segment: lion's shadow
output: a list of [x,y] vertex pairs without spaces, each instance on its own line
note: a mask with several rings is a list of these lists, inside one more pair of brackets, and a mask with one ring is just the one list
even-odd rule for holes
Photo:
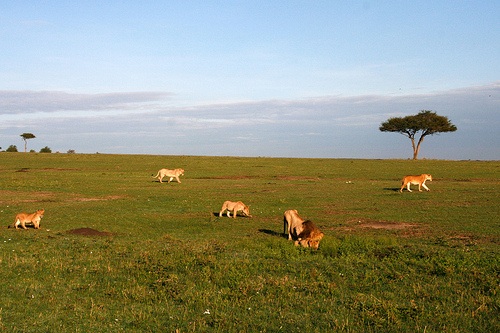
[[179,183],[175,181],[170,181],[170,182],[167,180],[161,182],[158,180],[153,180],[150,182],[155,183],[164,184]]
[[259,229],[259,233],[260,232],[273,236],[275,236],[288,239],[288,236],[285,234],[271,230],[267,229]]
[[[247,216],[243,214],[239,213],[238,215],[237,213],[237,218],[252,218],[249,216]],[[231,212],[231,217],[227,217],[226,213],[224,212],[221,217],[231,218],[232,219],[233,217]],[[212,213],[214,217],[219,217],[219,212],[214,212]]]

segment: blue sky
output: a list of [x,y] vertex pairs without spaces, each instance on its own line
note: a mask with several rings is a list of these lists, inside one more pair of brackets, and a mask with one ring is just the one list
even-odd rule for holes
[[500,159],[498,128],[500,124],[500,2],[496,1],[192,1],[20,1],[0,3],[0,146],[4,149],[13,143],[22,149],[21,133],[30,132],[38,137],[29,141],[29,148],[37,150],[48,145],[54,151],[157,154],[363,158],[410,158],[411,142],[402,135],[377,131],[381,122],[392,116],[403,116],[427,109],[449,117],[459,131],[425,138],[420,154],[420,158],[471,159]]

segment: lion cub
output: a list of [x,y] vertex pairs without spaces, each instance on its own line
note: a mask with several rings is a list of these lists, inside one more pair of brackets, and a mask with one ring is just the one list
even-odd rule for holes
[[225,201],[219,213],[219,217],[221,217],[224,211],[227,210],[227,216],[230,217],[230,212],[233,212],[233,218],[236,218],[237,212],[240,211],[246,216],[251,217],[249,213],[249,207],[242,202],[240,201],[235,202],[231,201]]
[[432,181],[432,176],[429,174],[422,174],[418,176],[412,175],[408,175],[403,178],[402,185],[402,186],[400,190],[401,193],[403,189],[406,185],[409,192],[413,192],[410,189],[410,184],[417,185],[418,183],[419,187],[419,191],[421,191],[421,187],[423,186],[427,191],[431,190],[425,185],[425,181],[430,180],[428,181]]
[[44,213],[44,209],[40,210],[38,210],[34,213],[30,214],[25,213],[21,213],[17,214],[15,220],[13,224],[9,225],[9,228],[14,227],[17,229],[20,224],[23,229],[27,229],[25,225],[27,223],[33,223],[35,229],[39,229],[40,222],[42,217]]

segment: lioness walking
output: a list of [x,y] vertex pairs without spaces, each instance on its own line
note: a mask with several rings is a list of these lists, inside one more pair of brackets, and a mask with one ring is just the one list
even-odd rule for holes
[[155,177],[152,175],[153,178],[158,178],[160,183],[162,183],[162,179],[165,177],[170,177],[169,181],[167,182],[169,183],[175,178],[179,184],[180,183],[181,183],[179,176],[183,176],[184,174],[184,170],[179,168],[174,170],[168,169],[160,169]]
[[413,192],[410,189],[410,184],[417,185],[419,186],[418,189],[420,192],[422,185],[427,191],[431,190],[425,185],[425,181],[429,180],[429,182],[433,180],[431,175],[429,174],[422,174],[418,176],[412,175],[408,175],[403,178],[402,185],[400,191],[401,193],[406,185],[409,192]]

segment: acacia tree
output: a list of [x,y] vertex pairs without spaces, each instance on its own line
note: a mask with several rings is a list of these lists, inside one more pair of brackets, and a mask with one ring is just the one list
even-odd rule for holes
[[[379,128],[380,131],[385,132],[394,132],[399,133],[411,139],[413,150],[413,159],[417,159],[420,146],[425,136],[431,135],[442,132],[453,132],[457,130],[457,127],[451,123],[449,119],[445,116],[440,116],[429,110],[422,110],[416,115],[412,115],[404,117],[396,117],[390,118],[385,122],[383,122]],[[420,132],[421,134],[416,145],[415,143],[415,136]]]
[[25,142],[25,152],[27,152],[27,140],[30,139],[36,138],[36,136],[31,133],[24,133],[20,135],[23,139]]

